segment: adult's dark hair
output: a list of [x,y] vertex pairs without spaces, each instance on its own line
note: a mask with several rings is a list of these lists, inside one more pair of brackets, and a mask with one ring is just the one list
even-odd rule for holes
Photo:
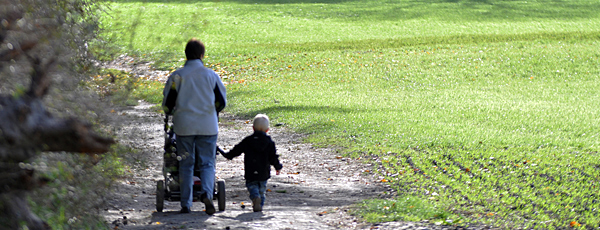
[[194,38],[190,39],[192,40],[189,40],[185,48],[185,52],[187,60],[199,59],[203,59],[205,52],[205,48],[204,44],[200,41]]

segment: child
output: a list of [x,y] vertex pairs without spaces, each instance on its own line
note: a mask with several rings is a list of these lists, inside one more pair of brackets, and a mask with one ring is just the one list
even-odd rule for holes
[[253,212],[261,212],[265,201],[266,184],[270,176],[271,164],[276,168],[276,175],[279,175],[283,165],[279,161],[276,151],[275,144],[267,134],[269,127],[269,120],[267,116],[263,114],[259,114],[254,117],[253,124],[254,133],[245,138],[227,153],[223,154],[224,157],[230,160],[245,152],[244,161],[246,186],[249,192],[253,205]]

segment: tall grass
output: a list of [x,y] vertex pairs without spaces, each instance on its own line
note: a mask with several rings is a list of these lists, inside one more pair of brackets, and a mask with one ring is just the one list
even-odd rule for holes
[[112,5],[114,10],[103,22],[107,29],[104,36],[122,46],[124,51],[155,61],[164,69],[179,66],[183,60],[182,49],[189,37],[198,37],[208,45],[206,64],[217,71],[228,85],[229,112],[249,117],[266,112],[275,123],[283,123],[295,130],[310,134],[307,140],[318,145],[343,146],[347,155],[372,158],[380,174],[400,192],[430,200],[451,212],[451,218],[509,228],[599,227],[600,221],[597,189],[600,166],[597,162],[599,146],[599,72],[600,3],[588,1],[434,1],[230,1],[208,2],[119,1]]

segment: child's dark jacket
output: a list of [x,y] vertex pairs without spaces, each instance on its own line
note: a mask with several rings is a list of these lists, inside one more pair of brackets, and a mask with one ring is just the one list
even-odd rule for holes
[[275,143],[272,140],[265,132],[255,131],[252,135],[248,136],[235,146],[232,150],[222,156],[228,159],[232,159],[244,153],[245,177],[246,181],[264,181],[270,178],[270,166],[273,165],[276,170],[281,170],[282,166],[278,159],[279,157],[276,153]]

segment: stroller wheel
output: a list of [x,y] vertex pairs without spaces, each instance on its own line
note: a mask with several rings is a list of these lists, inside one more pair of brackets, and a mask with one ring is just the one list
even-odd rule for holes
[[220,180],[218,181],[217,182],[217,193],[218,205],[219,211],[224,211],[225,209],[226,200],[225,189],[225,182],[224,180]]
[[164,203],[164,196],[165,192],[164,188],[164,184],[163,180],[159,180],[157,183],[156,200],[156,208],[157,212],[161,212],[163,211]]

